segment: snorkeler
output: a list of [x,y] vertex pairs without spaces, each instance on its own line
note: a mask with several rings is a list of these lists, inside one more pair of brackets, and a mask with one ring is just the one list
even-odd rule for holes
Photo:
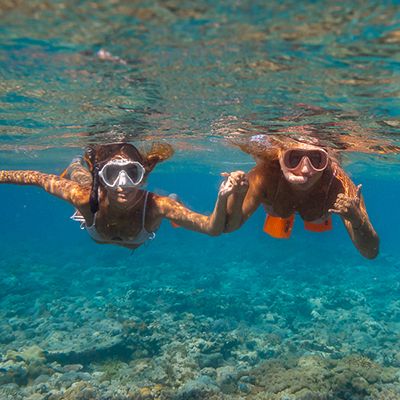
[[248,182],[249,188],[247,192],[235,193],[228,199],[228,217],[225,232],[230,232],[239,228],[254,212],[260,204],[264,205],[268,214],[264,226],[264,231],[275,238],[289,238],[294,223],[295,213],[299,214],[304,221],[305,229],[316,232],[322,232],[332,229],[331,213],[340,215],[353,243],[364,257],[372,259],[377,256],[379,249],[379,238],[369,219],[361,192],[361,184],[356,187],[330,151],[317,145],[287,138],[268,137],[267,135],[255,135],[248,142],[239,144],[240,148],[255,158],[257,164],[248,174]]
[[0,171],[0,183],[8,183],[39,186],[48,192],[72,204],[77,210],[72,218],[81,222],[82,226],[97,243],[114,244],[133,249],[154,238],[156,232],[164,217],[181,227],[211,235],[218,235],[224,230],[226,215],[227,196],[242,188],[240,179],[227,177],[220,187],[214,210],[210,217],[193,212],[171,197],[160,196],[145,190],[143,186],[149,174],[158,162],[164,161],[172,155],[172,147],[165,144],[154,144],[148,153],[142,154],[133,144],[123,143],[89,146],[86,151],[84,157],[89,169],[85,168],[79,158],[73,160],[70,166],[59,176],[33,171]]

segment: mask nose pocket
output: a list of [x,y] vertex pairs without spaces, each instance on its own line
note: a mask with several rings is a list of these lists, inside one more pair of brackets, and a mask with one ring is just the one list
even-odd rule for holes
[[117,186],[126,186],[128,182],[127,176],[126,172],[122,170],[119,174],[118,177]]

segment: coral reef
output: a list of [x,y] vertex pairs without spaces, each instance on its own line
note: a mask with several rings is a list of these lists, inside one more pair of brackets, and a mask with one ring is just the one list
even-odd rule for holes
[[[400,312],[398,297],[399,289],[390,273],[378,281],[373,279],[374,273],[343,261],[340,273],[332,271],[328,262],[311,268],[291,269],[294,261],[288,258],[270,268],[268,259],[261,264],[228,260],[214,260],[221,265],[218,271],[204,263],[201,269],[183,269],[175,259],[175,265],[160,264],[150,270],[144,264],[133,272],[124,263],[107,271],[107,280],[103,286],[86,279],[96,269],[96,275],[104,274],[98,261],[77,274],[76,279],[86,285],[85,294],[72,288],[67,289],[59,277],[76,265],[54,266],[53,270],[47,265],[47,275],[42,275],[43,266],[32,267],[28,280],[23,273],[13,270],[14,279],[9,278],[12,265],[4,264],[0,274],[0,281],[9,288],[9,294],[0,299],[1,332],[0,399],[59,400],[63,399],[124,400],[258,399],[279,400],[376,400],[400,398],[398,335],[396,329]],[[349,286],[350,279],[358,283]],[[276,273],[284,268],[285,274]]]

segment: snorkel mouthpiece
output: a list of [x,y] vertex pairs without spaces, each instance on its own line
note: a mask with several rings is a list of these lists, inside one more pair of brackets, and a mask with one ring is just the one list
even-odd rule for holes
[[302,184],[306,182],[307,182],[308,178],[303,176],[299,176],[294,174],[290,172],[288,172],[286,178],[288,181],[289,182],[293,184]]

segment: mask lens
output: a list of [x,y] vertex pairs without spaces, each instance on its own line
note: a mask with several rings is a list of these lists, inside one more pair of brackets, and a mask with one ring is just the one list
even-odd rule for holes
[[122,169],[120,165],[114,164],[109,164],[108,166],[107,164],[103,170],[103,177],[106,183],[112,186],[118,177],[119,173]]
[[287,152],[287,156],[285,157],[286,165],[289,168],[296,168],[299,164],[303,157],[303,153],[295,150],[290,150],[292,151]]
[[140,179],[141,178],[141,174],[137,165],[132,164],[128,164],[123,168],[129,177],[132,181],[132,182],[137,183]]
[[323,169],[326,167],[327,163],[327,156],[325,152],[321,151],[313,151],[308,154],[308,157],[312,165],[315,169]]
[[328,160],[327,155],[325,151],[319,150],[313,150],[309,151],[301,150],[290,150],[286,152],[284,160],[287,168],[292,169],[297,168],[301,161],[302,161],[303,157],[307,157],[313,167],[318,170],[323,170],[327,165]]

